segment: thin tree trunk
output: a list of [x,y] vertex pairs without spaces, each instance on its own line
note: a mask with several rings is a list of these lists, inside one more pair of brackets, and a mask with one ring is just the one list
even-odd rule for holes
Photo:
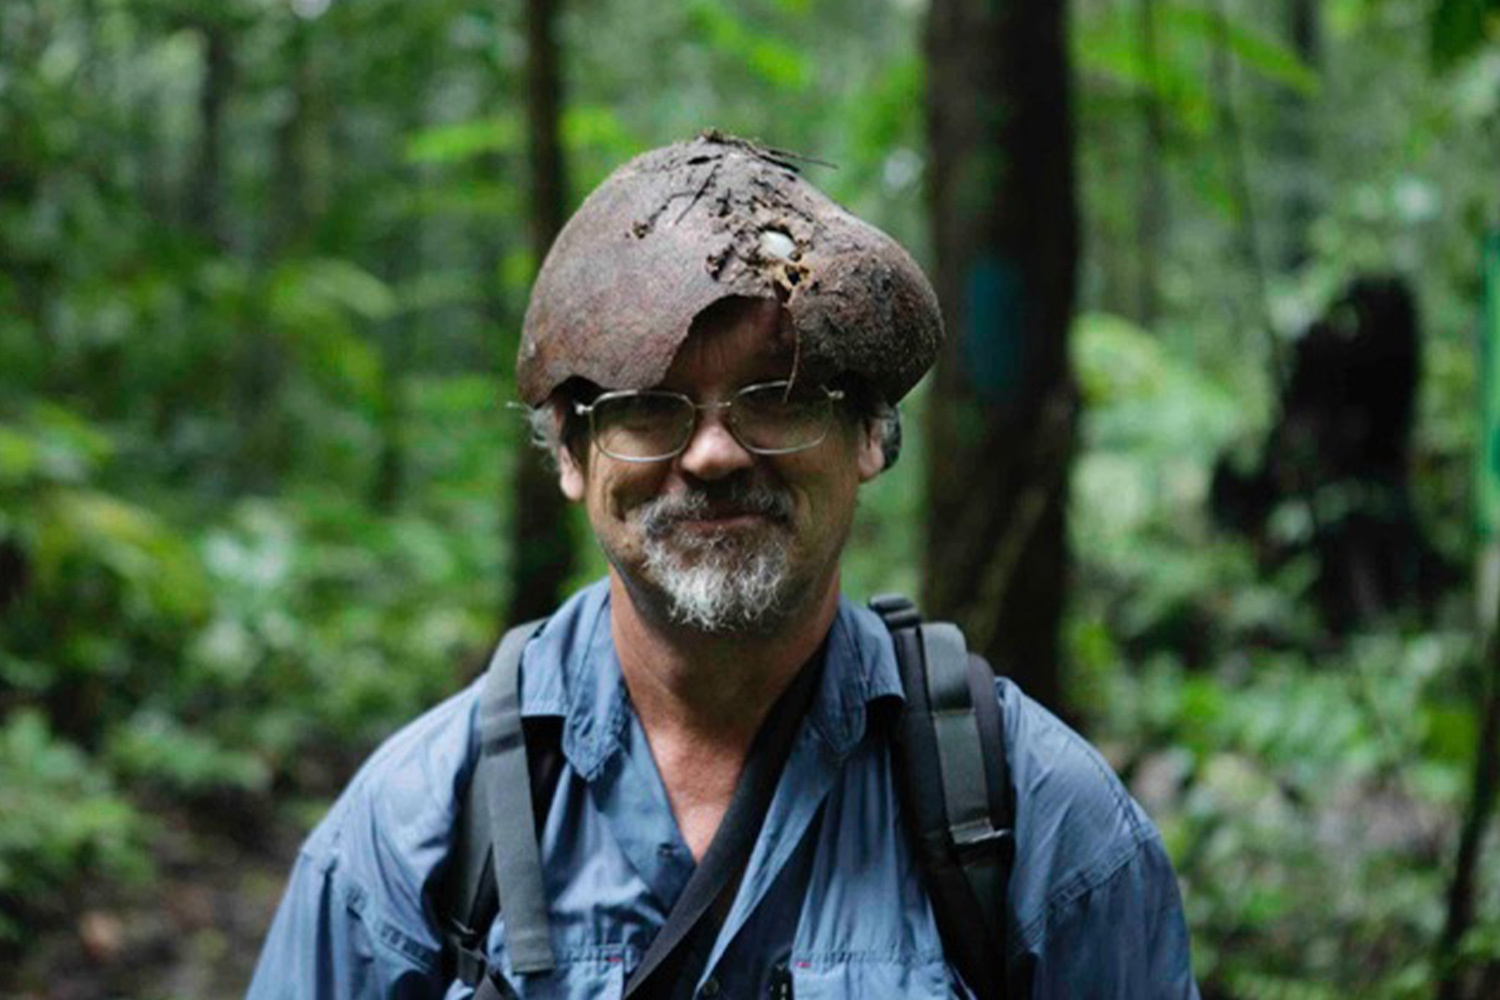
[[204,47],[202,80],[199,93],[199,134],[193,170],[189,183],[187,211],[188,224],[212,245],[222,247],[225,242],[221,210],[222,194],[224,112],[233,83],[234,65],[229,28],[210,20],[200,28]]
[[990,0],[932,0],[928,24],[930,183],[937,284],[949,331],[929,399],[927,560],[923,580],[928,612],[960,623],[972,646],[1046,705],[1061,707],[1059,636],[1067,565],[1065,512],[1078,406],[1066,348],[1074,297],[1078,245],[1065,6],[1062,2],[995,3]]
[[[1278,172],[1284,175],[1283,212],[1282,265],[1289,270],[1300,268],[1311,258],[1310,232],[1317,213],[1315,182],[1317,174],[1317,132],[1314,120],[1314,105],[1307,97],[1286,87],[1282,100],[1282,110],[1279,116],[1282,169]],[[1315,69],[1321,61],[1321,36],[1317,3],[1312,0],[1289,0],[1288,31],[1292,47],[1305,65]]]
[[1459,945],[1473,925],[1479,878],[1479,865],[1485,837],[1495,805],[1496,791],[1500,781],[1500,644],[1492,631],[1481,666],[1484,694],[1469,807],[1463,822],[1449,895],[1446,921],[1439,948],[1441,976],[1436,994],[1439,1000],[1462,1000],[1464,980],[1458,954]]
[[1219,125],[1228,162],[1229,179],[1237,210],[1242,253],[1253,283],[1254,317],[1267,344],[1267,358],[1272,384],[1279,387],[1285,384],[1288,374],[1287,361],[1272,318],[1269,294],[1269,283],[1262,253],[1257,214],[1255,210],[1246,145],[1235,102],[1229,18],[1224,0],[1214,0],[1210,10],[1214,20],[1216,35],[1212,53],[1211,69],[1219,108]]
[[1141,186],[1138,203],[1136,241],[1137,275],[1136,320],[1145,327],[1154,323],[1159,311],[1159,266],[1161,239],[1167,224],[1164,161],[1166,142],[1166,130],[1162,106],[1159,68],[1160,56],[1156,14],[1156,0],[1138,0],[1139,41],[1146,78],[1140,101],[1143,142],[1141,156]]
[[[574,551],[567,527],[567,508],[554,475],[535,448],[522,444],[517,462],[514,489],[514,517],[511,536],[512,564],[508,621],[519,622],[550,613],[558,605],[574,565]],[[567,181],[561,138],[561,84],[555,24],[559,0],[526,0],[525,9],[527,44],[527,106],[531,192],[531,243],[536,263],[540,263],[565,221]]]
[[287,76],[290,87],[290,112],[276,133],[273,188],[275,212],[271,221],[270,250],[272,255],[283,254],[305,240],[311,223],[323,207],[322,174],[327,172],[327,139],[324,101],[314,64],[314,28],[299,18],[294,18],[286,44]]
[[[399,314],[380,323],[373,336],[382,358],[376,416],[380,447],[370,494],[374,508],[389,512],[398,508],[408,485],[412,438],[409,381],[422,366],[417,346],[427,340],[429,320],[423,312]],[[420,214],[387,232],[383,251],[382,278],[391,289],[399,289],[415,276],[423,274],[428,268],[427,216]],[[401,118],[403,131],[413,134],[427,125],[427,94],[420,89],[411,95]],[[411,79],[421,81],[431,80],[434,65],[425,52],[410,65]],[[423,186],[420,168],[408,166],[406,180],[414,189]],[[338,158],[331,148],[341,131],[331,125],[328,131],[331,158]]]
[[[1479,864],[1500,787],[1500,543],[1492,539],[1485,546],[1477,567],[1483,655],[1479,666],[1481,699],[1480,722],[1469,806],[1463,821],[1448,900],[1447,918],[1438,949],[1438,1000],[1461,1000],[1466,979],[1459,962],[1459,947],[1474,923],[1475,901],[1479,892]],[[1485,324],[1490,349],[1494,349],[1493,339],[1500,336],[1500,302],[1500,281],[1491,255],[1499,252],[1487,244],[1485,250],[1486,293]],[[1500,976],[1500,963],[1492,962],[1482,975],[1488,981]],[[1492,996],[1481,987],[1476,996]],[[1500,239],[1495,229],[1489,239]],[[1488,392],[1496,391],[1496,386],[1485,386]]]
[[[260,251],[267,263],[294,256],[306,240],[312,213],[311,194],[320,168],[317,153],[326,124],[320,117],[312,71],[312,29],[300,18],[293,16],[285,43],[284,56],[291,97],[287,116],[275,132],[271,184],[272,210],[262,232]],[[289,465],[288,428],[282,397],[290,361],[281,339],[256,330],[243,330],[236,384],[242,431],[240,485],[247,493],[272,490]]]

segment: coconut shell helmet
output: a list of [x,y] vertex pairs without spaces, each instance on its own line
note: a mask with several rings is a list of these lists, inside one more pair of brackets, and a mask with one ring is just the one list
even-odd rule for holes
[[806,181],[786,157],[748,142],[711,132],[638,156],[611,174],[585,201],[557,236],[532,289],[517,364],[517,390],[526,404],[539,405],[568,380],[581,379],[609,389],[645,389],[659,383],[701,312],[729,297],[774,298],[783,306],[782,332],[795,359],[795,377],[823,380],[850,375],[865,382],[891,404],[901,399],[933,363],[943,335],[936,293],[908,253],[887,235],[845,211]]

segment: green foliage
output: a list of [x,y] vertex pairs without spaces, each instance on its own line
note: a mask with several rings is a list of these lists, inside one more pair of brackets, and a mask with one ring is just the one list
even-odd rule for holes
[[[192,552],[181,536],[152,512],[97,485],[115,462],[111,440],[77,413],[49,404],[36,404],[0,434],[0,449],[5,455],[0,490],[0,541],[13,545],[25,569],[26,588],[13,611],[0,620],[0,677],[16,691],[56,703],[55,720],[77,736],[91,737],[91,728],[118,711],[131,695],[151,684],[149,662],[177,644],[205,612],[209,601],[207,584]],[[0,687],[0,707],[11,701]]]
[[1199,976],[1248,996],[1303,995],[1297,991],[1332,990],[1336,995],[1409,996],[1411,964],[1424,956],[1441,921],[1446,872],[1437,861],[1446,844],[1444,818],[1456,804],[1465,767],[1421,758],[1428,721],[1408,711],[1449,682],[1466,643],[1462,634],[1442,638],[1441,655],[1431,659],[1433,637],[1387,638],[1346,655],[1327,655],[1314,664],[1294,655],[1260,652],[1239,669],[1190,674],[1164,657],[1139,677],[1116,677],[1108,692],[1114,722],[1127,726],[1120,738],[1132,745],[1162,747],[1137,765],[1136,781],[1179,864],[1193,929]]
[[1449,67],[1479,49],[1486,41],[1500,35],[1500,3],[1495,0],[1437,0],[1431,23],[1431,46],[1434,59],[1442,67]]
[[230,788],[263,793],[269,788],[272,776],[262,753],[230,747],[203,730],[185,726],[178,720],[161,712],[142,709],[111,732],[105,760],[123,777],[162,785],[174,793],[189,795]]
[[1464,692],[1473,652],[1468,632],[1433,621],[1416,630],[1390,626],[1337,644],[1328,641],[1305,595],[1308,567],[1294,565],[1269,578],[1246,545],[1222,536],[1204,517],[1213,465],[1235,441],[1254,435],[1267,419],[1170,343],[1118,317],[1087,313],[1074,327],[1073,356],[1087,407],[1083,451],[1075,468],[1072,530],[1081,579],[1069,625],[1074,702],[1089,711],[1095,737],[1112,753],[1160,827],[1184,885],[1200,981],[1233,997],[1425,997],[1433,970],[1427,956],[1443,920],[1447,851],[1473,759],[1475,718]]
[[1319,74],[1293,48],[1252,25],[1251,18],[1261,15],[1259,9],[1221,18],[1216,10],[1184,3],[1153,2],[1151,28],[1155,40],[1152,49],[1144,44],[1143,12],[1136,3],[1103,7],[1083,21],[1072,37],[1072,55],[1081,72],[1098,76],[1107,94],[1122,89],[1132,103],[1146,96],[1157,102],[1171,131],[1200,141],[1211,134],[1222,97],[1203,85],[1216,47],[1225,46],[1233,60],[1264,81],[1310,98],[1320,91]]
[[52,734],[44,717],[37,710],[21,710],[0,721],[0,857],[0,944],[13,943],[25,935],[28,920],[40,913],[56,913],[62,909],[62,893],[81,871],[89,871],[97,879],[141,880],[149,874],[150,864],[144,848],[146,825],[129,801],[118,794],[106,773],[80,749]]
[[384,282],[349,261],[333,259],[284,262],[270,277],[267,293],[267,317],[273,332],[281,337],[292,361],[325,391],[348,394],[368,407],[378,406],[383,377],[383,363],[378,346],[359,334],[358,321],[377,323],[391,319],[397,310],[397,297]]
[[521,123],[514,116],[484,118],[429,127],[409,136],[406,143],[406,155],[409,161],[416,163],[447,163],[469,159],[481,154],[499,152],[514,152],[523,145],[524,137]]
[[377,517],[337,496],[305,494],[283,504],[250,500],[238,506],[225,526],[205,537],[203,548],[217,598],[212,620],[189,647],[183,694],[219,716],[218,726],[231,746],[252,747],[260,759],[286,771],[308,747],[332,740],[353,748],[362,746],[454,688],[468,656],[483,645],[490,629],[487,607],[474,599],[494,592],[484,587],[464,594],[479,572],[495,567],[474,559],[460,532],[440,530],[429,518]]
[[1288,46],[1254,29],[1211,11],[1191,6],[1163,5],[1163,23],[1169,29],[1174,29],[1187,38],[1195,38],[1206,45],[1223,44],[1239,62],[1263,76],[1267,80],[1287,87],[1304,96],[1317,95],[1319,83],[1316,73]]
[[[476,673],[501,623],[511,467],[524,430],[502,407],[535,259],[529,240],[523,36],[517,8],[482,0],[198,3],[193,0],[8,0],[0,5],[0,744],[0,936],[23,943],[80,891],[140,877],[158,833],[136,803],[293,802],[329,795],[378,739]],[[1072,9],[1080,188],[1087,240],[1072,353],[1085,413],[1071,485],[1072,605],[1066,629],[1074,702],[1160,823],[1184,881],[1202,979],[1220,997],[1425,996],[1453,826],[1476,741],[1461,591],[1424,622],[1407,617],[1341,644],[1330,641],[1306,596],[1318,567],[1307,558],[1268,570],[1249,545],[1218,532],[1205,511],[1216,461],[1251,460],[1273,414],[1268,342],[1290,343],[1354,272],[1402,270],[1419,290],[1427,339],[1412,481],[1425,530],[1454,561],[1468,559],[1476,235],[1500,210],[1492,163],[1500,106],[1494,0],[1336,0],[1318,5],[1320,44],[1306,49],[1284,29],[1289,3],[1157,1],[1146,47],[1141,1],[1080,0]],[[805,164],[814,181],[927,257],[921,4],[856,0],[618,0],[563,5],[564,141],[574,198],[638,150],[715,126],[838,165]],[[906,405],[904,458],[863,492],[843,581],[851,594],[914,590],[922,551],[923,386]],[[1495,958],[1500,887],[1489,883],[1463,955],[1475,965]],[[1243,134],[1249,199],[1238,191],[1230,122]],[[222,78],[207,72],[216,38],[230,55]],[[577,583],[603,571],[592,548]]]

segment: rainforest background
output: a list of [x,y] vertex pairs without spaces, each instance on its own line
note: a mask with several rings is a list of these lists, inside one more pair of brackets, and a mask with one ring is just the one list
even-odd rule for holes
[[1159,824],[1181,878],[1205,998],[1500,997],[1500,837],[1492,814],[1500,759],[1493,537],[1500,520],[1500,384],[1487,376],[1500,332],[1500,1],[1484,0],[682,0],[6,0],[0,7],[0,996],[35,998],[239,997],[299,841],[379,739],[477,674],[501,630],[602,571],[602,560],[524,446],[524,423],[506,407],[526,294],[540,256],[579,197],[632,154],[713,127],[795,153],[810,180],[911,247],[941,292],[951,338],[940,367],[906,404],[907,447],[899,465],[866,489],[845,569],[848,593],[909,592],[1097,742]]

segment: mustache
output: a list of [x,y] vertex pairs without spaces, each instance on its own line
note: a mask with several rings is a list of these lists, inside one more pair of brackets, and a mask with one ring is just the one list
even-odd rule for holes
[[766,484],[737,479],[692,486],[681,493],[657,497],[639,507],[640,524],[648,537],[663,537],[679,522],[710,517],[729,517],[741,515],[757,515],[784,522],[790,520],[794,512],[793,498],[787,492]]

